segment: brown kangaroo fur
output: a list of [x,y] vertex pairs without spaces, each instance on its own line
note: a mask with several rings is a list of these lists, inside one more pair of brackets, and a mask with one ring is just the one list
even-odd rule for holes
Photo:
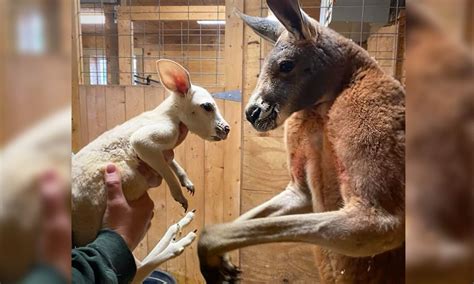
[[409,27],[407,38],[406,68],[409,72],[407,79],[407,86],[410,94],[407,98],[407,113],[409,128],[406,137],[407,154],[406,159],[407,176],[406,229],[406,255],[407,283],[425,284],[456,283],[474,283],[474,244],[473,207],[474,201],[472,189],[472,168],[474,157],[471,153],[474,139],[474,57],[471,50],[453,37],[453,33],[440,23],[440,16],[432,12],[429,5],[423,5],[423,1],[408,1],[407,6],[407,23]]
[[266,59],[255,90],[246,109],[246,117],[258,131],[268,131],[285,123],[286,141],[291,180],[285,190],[270,200],[244,214],[234,222],[209,226],[201,233],[198,248],[202,273],[208,283],[232,283],[238,280],[239,271],[230,261],[225,252],[248,246],[273,242],[303,242],[317,245],[317,262],[323,283],[404,283],[405,191],[404,149],[405,126],[404,105],[405,93],[399,82],[384,73],[362,48],[331,30],[321,26],[302,11],[297,0],[266,0],[277,19],[252,17],[241,14],[242,19],[264,38],[277,43]]

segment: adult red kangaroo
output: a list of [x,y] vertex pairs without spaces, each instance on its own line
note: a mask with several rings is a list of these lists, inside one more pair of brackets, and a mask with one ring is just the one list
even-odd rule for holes
[[276,44],[265,60],[257,84],[245,111],[247,119],[257,131],[269,131],[285,123],[286,143],[291,180],[285,190],[270,200],[242,215],[234,222],[209,226],[201,233],[198,249],[202,274],[208,283],[235,283],[240,272],[231,262],[226,252],[247,246],[277,242],[303,242],[317,245],[317,264],[322,283],[404,283],[405,193],[404,143],[405,131],[405,92],[400,83],[384,73],[364,49],[330,29],[321,25],[302,11],[297,0],[267,0],[268,6],[277,18],[257,18],[238,13],[245,23],[265,39]]

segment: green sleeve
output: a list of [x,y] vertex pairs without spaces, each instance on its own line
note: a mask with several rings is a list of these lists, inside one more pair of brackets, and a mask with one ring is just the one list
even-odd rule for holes
[[122,237],[116,233],[110,230],[101,230],[95,241],[84,247],[79,247],[72,250],[72,283],[130,283],[136,272],[136,264],[133,256]]
[[25,284],[35,284],[39,283],[58,284],[64,284],[68,282],[58,271],[51,267],[44,265],[38,265],[33,268],[31,272],[22,280],[18,283]]

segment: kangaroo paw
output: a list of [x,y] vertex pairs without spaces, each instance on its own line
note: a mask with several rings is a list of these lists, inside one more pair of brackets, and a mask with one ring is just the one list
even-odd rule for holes
[[197,235],[196,236],[196,231],[188,233],[185,237],[176,241],[175,240],[166,248],[166,252],[170,259],[179,256],[184,250],[187,247],[196,239]]
[[185,211],[186,214],[188,207],[188,203],[187,199],[183,196],[179,196],[178,198],[174,198],[176,202],[177,201],[180,205],[181,203],[181,205]]
[[178,227],[183,228],[189,224],[194,218],[196,210],[194,208],[193,210],[187,213],[182,219],[177,222]]
[[189,184],[191,185],[186,185],[186,188],[189,193],[193,196],[194,196],[195,192],[195,188],[193,184]]
[[220,257],[220,262],[217,266],[213,265],[208,265],[205,263],[201,262],[201,271],[207,283],[227,283],[229,284],[240,283],[241,277],[240,279],[241,270],[230,262],[230,261],[224,257]]
[[193,196],[194,196],[195,190],[194,184],[186,177],[186,178],[181,181],[181,185],[186,188],[189,193]]
[[197,230],[194,231],[189,233],[183,238],[177,241],[176,242],[175,244],[180,247],[186,247],[190,245],[196,238],[197,236],[196,234]]
[[185,200],[181,202],[180,203],[183,208],[185,213],[187,212],[188,206],[188,202],[189,201]]

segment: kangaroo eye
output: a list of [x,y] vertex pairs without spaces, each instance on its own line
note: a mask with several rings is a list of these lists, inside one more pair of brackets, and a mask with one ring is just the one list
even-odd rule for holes
[[280,72],[287,73],[291,72],[294,68],[295,66],[293,62],[291,61],[282,61],[279,66],[280,70]]
[[201,104],[201,106],[205,111],[210,112],[214,111],[214,106],[210,103],[203,103],[205,104]]

